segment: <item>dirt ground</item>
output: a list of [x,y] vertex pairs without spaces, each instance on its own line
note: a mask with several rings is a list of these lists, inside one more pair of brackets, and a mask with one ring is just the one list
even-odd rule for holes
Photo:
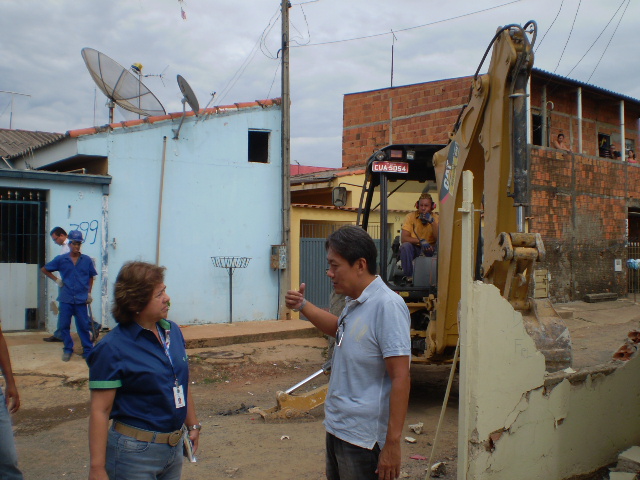
[[[183,479],[220,478],[252,479],[265,478],[280,479],[319,480],[324,478],[324,443],[323,412],[321,407],[313,411],[313,420],[282,423],[267,423],[258,415],[246,411],[253,406],[268,408],[275,405],[275,392],[287,389],[321,368],[326,356],[327,342],[321,338],[312,338],[247,344],[224,347],[190,350],[193,394],[203,428],[197,464],[185,464]],[[89,458],[87,440],[89,392],[85,381],[67,383],[64,377],[52,376],[18,375],[17,380],[23,406],[13,418],[20,464],[26,479],[87,479]],[[403,445],[403,478],[423,479],[428,461],[410,459],[411,454],[429,457],[449,373],[449,367],[413,367],[412,390],[407,424],[424,422],[424,432],[418,436],[405,427],[405,435],[414,437],[418,442]],[[457,434],[457,397],[454,389],[443,427],[435,460],[446,461],[448,469],[444,479],[456,479],[455,465]],[[321,376],[319,381],[308,384],[310,389],[327,381]]]
[[[191,359],[192,389],[203,430],[197,464],[185,464],[182,477],[186,480],[208,478],[320,480],[324,478],[324,435],[322,407],[315,410],[311,422],[267,423],[258,415],[247,412],[253,406],[267,408],[275,406],[275,392],[287,389],[321,368],[326,356],[327,342],[322,337],[243,344],[225,347],[188,350]],[[87,438],[89,391],[85,380],[70,380],[63,374],[38,375],[24,372],[16,375],[23,407],[13,419],[20,463],[26,479],[87,479],[89,458]],[[404,435],[417,439],[415,444],[404,443],[402,478],[424,479],[449,374],[449,366],[413,366],[412,371],[412,391]],[[637,304],[621,303],[614,309],[608,304],[582,312],[578,310],[568,322],[574,345],[574,364],[576,368],[608,362],[629,331],[640,327],[640,310]],[[458,396],[455,382],[433,461],[446,461],[447,473],[442,479],[456,479]],[[408,429],[408,424],[424,422],[424,432],[419,436]],[[327,380],[322,376],[307,386],[312,388]],[[71,363],[83,361],[75,356]]]

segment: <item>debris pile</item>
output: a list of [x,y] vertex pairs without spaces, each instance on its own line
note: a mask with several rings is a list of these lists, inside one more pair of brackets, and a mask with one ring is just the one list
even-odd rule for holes
[[609,480],[635,480],[640,478],[640,446],[634,446],[619,454],[617,465],[613,468],[610,469]]
[[628,335],[628,337],[624,344],[613,354],[613,359],[621,361],[627,361],[631,359],[637,351],[640,343],[640,331],[636,330],[632,330]]

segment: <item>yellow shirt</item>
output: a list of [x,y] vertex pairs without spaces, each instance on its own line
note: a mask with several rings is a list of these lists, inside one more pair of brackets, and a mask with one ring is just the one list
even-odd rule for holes
[[[419,218],[419,211],[411,212],[406,216],[401,229],[410,233],[411,237],[421,239],[426,239],[431,244],[435,246],[438,239],[434,236],[432,224],[423,225]],[[439,222],[439,217],[438,213],[432,212],[434,219],[436,226]]]

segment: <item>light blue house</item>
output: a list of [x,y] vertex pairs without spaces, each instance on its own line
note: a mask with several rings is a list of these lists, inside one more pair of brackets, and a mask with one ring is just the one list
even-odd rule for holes
[[[46,260],[56,255],[60,249],[48,237],[49,229],[59,225],[66,229],[80,228],[87,238],[82,251],[94,258],[99,276],[93,290],[94,303],[93,314],[103,325],[112,327],[114,322],[109,313],[114,279],[124,262],[139,259],[167,267],[165,283],[172,300],[170,318],[181,325],[230,322],[230,277],[233,282],[233,322],[278,318],[280,271],[271,267],[271,246],[281,244],[283,236],[282,198],[281,111],[279,100],[266,100],[209,109],[196,116],[187,114],[178,134],[182,113],[154,117],[69,132],[60,140],[11,159],[12,170],[0,170],[0,187],[38,188],[46,192],[45,251]],[[51,305],[57,294],[56,286],[39,275],[38,284],[46,329],[55,329],[56,314]],[[211,257],[231,257],[249,258],[246,268],[236,269],[231,278],[228,269],[215,267]],[[51,181],[36,184],[34,179],[9,178],[21,171],[53,176]]]

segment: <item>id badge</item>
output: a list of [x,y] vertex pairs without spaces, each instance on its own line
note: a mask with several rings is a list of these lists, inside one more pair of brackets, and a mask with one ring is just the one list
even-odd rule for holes
[[173,387],[174,398],[175,402],[176,408],[181,408],[186,406],[183,387],[182,385],[178,385]]

